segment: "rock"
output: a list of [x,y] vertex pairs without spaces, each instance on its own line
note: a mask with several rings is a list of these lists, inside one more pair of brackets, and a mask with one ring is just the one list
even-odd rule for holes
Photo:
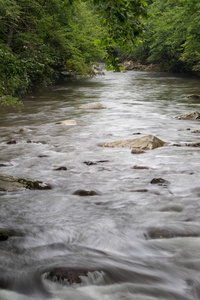
[[105,109],[107,108],[100,103],[88,103],[90,104],[85,104],[78,107],[80,109]]
[[131,152],[133,154],[140,154],[145,153],[145,151],[138,149],[133,148]]
[[193,130],[192,133],[200,133],[200,130]]
[[93,272],[96,270],[92,269],[76,268],[66,268],[62,267],[64,268],[56,268],[52,270],[47,273],[46,278],[52,281],[57,282],[57,281],[63,284],[80,284],[82,281],[81,276],[85,276],[87,277],[89,272]]
[[189,143],[184,144],[189,147],[200,147],[200,142],[193,142]]
[[94,165],[101,163],[109,162],[109,160],[101,160],[99,161],[94,161],[96,162],[88,161],[84,161],[83,163],[89,166]]
[[78,190],[73,193],[74,195],[85,196],[91,196],[100,195],[100,192],[99,192],[92,190],[86,190],[80,189]]
[[53,170],[57,171],[66,170],[67,170],[67,167],[63,166],[59,167]]
[[176,212],[182,212],[183,211],[183,207],[180,205],[176,204],[172,205],[174,204],[170,205],[164,207],[159,210],[162,212],[167,212],[171,211]]
[[105,143],[99,146],[106,147],[127,147],[132,148],[135,150],[151,150],[156,148],[161,147],[165,144],[165,142],[152,135],[148,135],[148,136],[141,137],[133,139],[123,140],[116,141],[108,143]]
[[147,235],[145,235],[146,238],[155,239],[166,239],[180,237],[198,237],[200,236],[200,232],[199,229],[194,228],[175,228],[174,226],[170,227],[171,226],[167,226],[163,228],[159,228],[155,227],[149,229]]
[[8,235],[1,231],[0,232],[0,241],[4,241],[8,239]]
[[184,120],[191,119],[195,120],[196,119],[200,119],[200,113],[196,111],[192,111],[194,112],[189,112],[184,114],[180,114],[182,115],[176,117],[177,119],[181,119]]
[[62,120],[64,121],[59,121],[55,123],[57,124],[69,126],[73,125],[77,125],[77,124],[76,120]]
[[200,95],[194,94],[190,94],[192,95],[188,95],[187,98],[196,99],[200,99]]
[[166,186],[170,184],[170,182],[162,178],[156,178],[152,179],[150,183],[152,184],[156,184],[162,186]]
[[145,169],[149,169],[149,167],[143,166],[134,165],[132,168],[133,169],[139,169],[140,170]]
[[19,131],[19,133],[27,133],[28,131],[28,129],[26,128],[21,128]]
[[14,191],[25,188],[26,189],[37,189],[42,190],[49,189],[53,188],[48,184],[46,183],[41,181],[37,181],[32,179],[27,179],[4,174],[0,174],[0,191]]
[[14,139],[12,139],[5,144],[16,144],[16,140]]

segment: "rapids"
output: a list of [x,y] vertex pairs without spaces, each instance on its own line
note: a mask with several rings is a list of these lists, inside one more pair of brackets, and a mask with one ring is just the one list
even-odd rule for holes
[[[183,143],[199,141],[200,133],[192,133],[193,130],[200,129],[200,120],[176,120],[176,116],[189,111],[200,111],[200,101],[186,98],[190,94],[200,94],[200,79],[171,74],[128,71],[127,73],[108,72],[103,76],[72,81],[26,97],[22,111],[0,111],[0,155],[1,173],[45,181],[52,185],[53,190],[22,190],[15,192],[0,192],[0,229],[11,236],[8,240],[0,243],[0,300],[26,300],[41,299],[64,300],[195,300],[200,298],[200,148],[185,147]],[[150,134],[154,135],[170,144],[181,143],[182,147],[168,145],[140,154],[131,154],[131,148],[101,148],[98,144],[117,140],[133,138]],[[92,268],[96,270],[83,279],[81,284],[64,285],[46,279],[46,273],[53,267],[71,267]],[[170,238],[151,238],[150,232],[164,229],[178,234]],[[92,102],[99,102],[108,108],[100,110],[82,110],[77,107]],[[79,189],[98,191],[100,195],[82,197],[73,193]],[[151,185],[152,178],[163,178],[171,183],[167,186]],[[55,123],[67,119],[76,120],[77,125],[67,126]],[[16,139],[16,144],[6,144],[11,139]],[[132,166],[144,166],[149,168],[137,169]],[[60,167],[66,167],[66,170],[55,170]],[[96,164],[85,164],[92,161]],[[26,127],[26,131],[19,130]]]

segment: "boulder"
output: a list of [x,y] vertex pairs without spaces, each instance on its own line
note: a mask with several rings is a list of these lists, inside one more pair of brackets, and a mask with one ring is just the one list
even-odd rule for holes
[[50,189],[52,188],[49,184],[41,181],[38,181],[31,179],[16,177],[9,175],[4,174],[0,174],[0,191],[14,191],[25,188],[26,189],[37,189],[41,190]]
[[108,143],[105,143],[99,146],[106,147],[126,147],[134,149],[132,150],[133,152],[139,150],[151,150],[156,148],[161,147],[165,144],[165,142],[152,135],[148,135],[148,136],[141,137],[133,139],[123,140],[116,141]]
[[195,120],[196,119],[200,119],[200,113],[196,111],[191,111],[193,112],[187,112],[189,113],[182,114],[176,117],[178,119],[186,120],[191,119]]
[[85,104],[78,107],[80,109],[105,109],[107,108],[100,103],[88,103],[90,104]]
[[62,120],[64,121],[60,121],[56,122],[56,124],[69,126],[73,125],[77,125],[77,124],[76,120]]
[[56,268],[50,271],[46,274],[46,278],[52,281],[57,282],[64,284],[80,284],[82,281],[81,277],[84,276],[86,276],[87,277],[89,272],[93,272],[96,270],[92,269],[76,268],[71,268],[59,267],[61,268]]

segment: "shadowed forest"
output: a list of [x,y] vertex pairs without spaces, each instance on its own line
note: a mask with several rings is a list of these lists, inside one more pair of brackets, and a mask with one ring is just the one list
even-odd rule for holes
[[112,68],[119,72],[118,62],[128,60],[138,61],[144,64],[157,64],[160,71],[181,72],[187,72],[200,75],[200,4],[198,0],[138,0],[108,0],[87,0],[0,0],[0,106],[20,106],[20,100],[25,94],[59,82],[64,76],[85,75],[95,75],[92,67],[96,61],[104,61],[108,69]]

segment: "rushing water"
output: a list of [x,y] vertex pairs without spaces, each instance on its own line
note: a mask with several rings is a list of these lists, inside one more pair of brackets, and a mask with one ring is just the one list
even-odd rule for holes
[[[0,112],[0,137],[1,163],[7,165],[1,168],[1,173],[47,181],[53,186],[53,190],[24,190],[0,194],[0,229],[12,236],[6,241],[0,243],[0,300],[30,300],[34,299],[73,300],[200,300],[200,148],[185,147],[184,143],[199,140],[199,134],[191,131],[200,128],[199,121],[185,121],[174,118],[179,114],[200,109],[200,101],[188,99],[187,95],[193,93],[200,94],[200,79],[163,74],[130,71],[126,73],[108,73],[104,76],[67,83],[27,98],[22,112]],[[133,138],[151,134],[169,143],[182,143],[182,147],[166,146],[138,155],[131,154],[131,149],[123,148],[101,148],[99,144],[110,141]],[[81,284],[65,285],[50,281],[45,276],[46,271],[60,266],[96,269]],[[151,238],[151,232],[163,229],[178,231],[178,235],[172,238]],[[101,110],[80,110],[77,106],[91,102],[100,102],[108,108]],[[79,189],[100,191],[100,195],[82,197],[72,194]],[[171,182],[168,186],[151,185],[151,179],[160,177]],[[78,121],[76,126],[57,125],[56,121],[71,119]],[[148,169],[133,169],[135,165],[148,167]],[[16,144],[6,145],[11,138],[16,140]],[[65,166],[67,170],[55,171],[60,166]],[[98,162],[93,165],[86,165],[86,161]],[[21,132],[20,128],[27,128],[27,132]]]

